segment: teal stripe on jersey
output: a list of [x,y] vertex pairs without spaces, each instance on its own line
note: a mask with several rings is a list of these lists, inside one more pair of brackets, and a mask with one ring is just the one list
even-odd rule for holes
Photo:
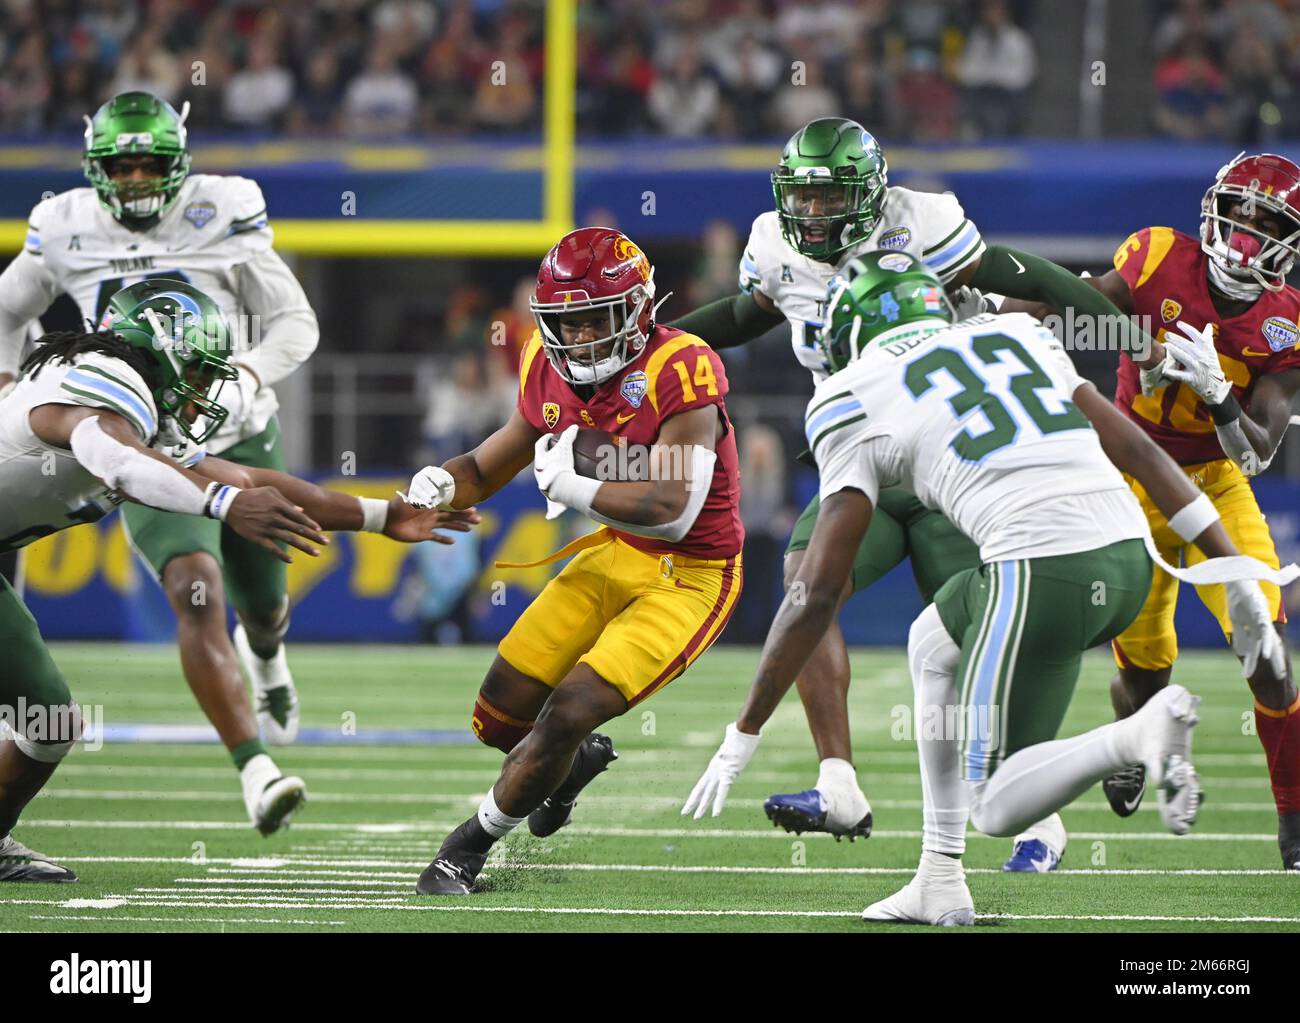
[[822,430],[811,442],[809,450],[816,456],[817,447],[828,435],[838,430],[864,420],[868,417],[864,412],[836,422]]
[[148,397],[136,386],[126,379],[99,366],[83,362],[75,366],[79,371],[97,374],[127,390],[138,399],[146,409],[151,408],[153,404],[152,399]]
[[134,426],[140,434],[143,441],[148,442],[152,434],[141,421],[138,415],[130,411],[127,407],[100,393],[84,391],[70,385],[65,381],[60,385],[61,389],[84,400],[78,404],[92,403],[92,407],[101,407],[119,414]]

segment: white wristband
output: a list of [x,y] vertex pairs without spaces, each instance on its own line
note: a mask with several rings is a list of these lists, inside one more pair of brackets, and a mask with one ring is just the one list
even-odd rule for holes
[[207,517],[224,522],[227,517],[236,496],[241,492],[241,488],[235,486],[214,481],[208,485],[205,494],[203,514]]
[[382,499],[359,497],[363,516],[363,521],[359,531],[382,533],[386,525],[389,509],[389,502]]
[[1209,496],[1203,493],[1168,519],[1168,526],[1184,541],[1191,542],[1207,528],[1221,518]]
[[578,475],[576,472],[563,472],[554,480],[546,494],[549,499],[585,515],[590,515],[592,503],[602,484],[601,481]]

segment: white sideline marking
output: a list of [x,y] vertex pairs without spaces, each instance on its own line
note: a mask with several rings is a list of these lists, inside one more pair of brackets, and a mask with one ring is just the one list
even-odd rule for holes
[[[779,828],[751,829],[728,829],[712,827],[652,828],[634,828],[569,825],[564,830],[564,837],[697,838],[762,838],[789,841],[791,836]],[[40,828],[143,830],[252,830],[247,821],[181,821],[52,819],[24,818],[22,826],[28,829]],[[303,821],[294,820],[292,831],[356,832],[362,834],[420,834],[440,838],[460,823],[415,822],[379,823]],[[1276,833],[1231,833],[1197,832],[1182,836],[1161,832],[1114,832],[1072,831],[1071,837],[1078,840],[1176,840],[1180,842],[1211,841],[1256,841],[1277,843]],[[916,839],[921,837],[921,830],[873,830],[872,837],[888,839]],[[829,840],[834,837],[825,833],[805,832],[799,839],[817,838]],[[1003,842],[1007,840],[970,832],[967,838]]]
[[[169,917],[123,916],[115,915],[111,918],[115,921],[166,923],[185,925],[194,923],[251,924],[265,924],[311,926],[323,925],[334,926],[347,926],[346,921],[328,920],[306,920],[273,918],[217,917],[197,917],[185,916]],[[32,914],[27,918],[33,920],[51,920],[93,922],[100,923],[104,922],[104,916],[67,914],[55,915]]]
[[[648,908],[544,907],[426,904],[359,898],[324,898],[311,900],[268,900],[262,903],[229,899],[212,901],[148,899],[131,899],[131,906],[138,907],[252,909],[327,908],[333,911],[384,909],[397,911],[434,912],[505,913],[512,914],[673,917],[860,918],[860,911],[760,910],[725,909],[717,910]],[[1163,915],[977,914],[977,919],[1004,920],[1081,920],[1111,922],[1246,923],[1300,923],[1300,917],[1262,916],[1185,916]],[[44,900],[12,899],[0,900],[0,904],[60,906]]]
[[[232,787],[216,790],[178,790],[170,789],[115,790],[77,789],[52,787],[40,791],[38,798],[98,799],[109,801],[234,802],[238,797]],[[323,804],[368,805],[378,803],[422,805],[478,806],[487,790],[459,794],[322,792],[314,789],[309,794],[309,802]],[[582,797],[584,803],[623,811],[630,815],[656,810],[680,808],[685,799],[674,796],[638,796],[633,799],[621,795],[595,794]],[[1273,802],[1215,802],[1210,806],[1214,811],[1239,813],[1276,812]],[[874,808],[896,810],[922,810],[922,801],[914,799],[899,800],[877,799],[872,804]],[[1109,803],[1077,801],[1069,805],[1069,810],[1080,812],[1110,812]],[[731,798],[726,805],[736,809],[760,809],[766,800],[761,798]],[[1156,813],[1158,809],[1155,800],[1145,800],[1137,812]]]

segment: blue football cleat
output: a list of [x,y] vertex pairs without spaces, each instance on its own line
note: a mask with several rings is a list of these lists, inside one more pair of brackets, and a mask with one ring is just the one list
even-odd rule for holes
[[846,831],[836,832],[827,826],[828,808],[825,800],[820,791],[816,788],[797,793],[773,795],[764,802],[764,812],[773,823],[792,833],[821,832],[833,834],[837,841],[842,837],[848,837],[852,842],[858,837],[869,838],[872,827],[872,815],[869,810],[858,823]]
[[1055,870],[1060,863],[1061,857],[1044,842],[1038,839],[1029,839],[1015,843],[1012,857],[1004,863],[1002,869],[1007,872],[1036,872],[1043,873]]

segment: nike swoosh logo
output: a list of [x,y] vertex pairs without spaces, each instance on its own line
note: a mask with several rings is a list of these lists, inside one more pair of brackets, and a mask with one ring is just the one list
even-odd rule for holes
[[1017,268],[1017,274],[1023,274],[1025,271],[1025,267],[1015,256],[1008,253],[1008,255]]
[[1140,793],[1137,797],[1131,800],[1126,800],[1122,802],[1126,810],[1130,813],[1134,812],[1141,801],[1144,793]]
[[674,583],[678,588],[696,591],[697,592],[703,592],[702,588],[688,585],[683,583],[680,579],[674,579]]
[[617,424],[621,425],[634,418],[637,413],[633,412],[625,415],[620,414],[616,416],[616,420]]
[[1272,352],[1260,351],[1256,351],[1246,346],[1242,348],[1242,353],[1248,356],[1261,357],[1268,357]]

